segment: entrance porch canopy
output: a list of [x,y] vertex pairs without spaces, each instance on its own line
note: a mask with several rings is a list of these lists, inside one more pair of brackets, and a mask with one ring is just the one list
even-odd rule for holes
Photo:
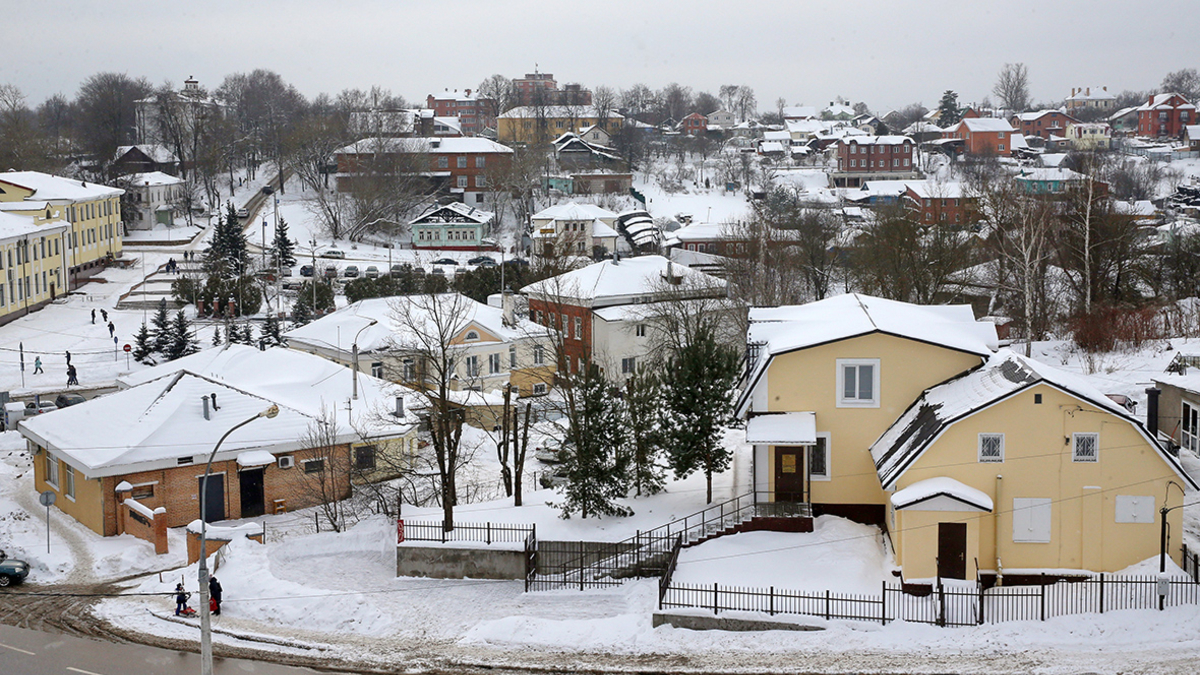
[[747,421],[746,441],[753,445],[816,445],[815,412],[804,411],[757,415]]

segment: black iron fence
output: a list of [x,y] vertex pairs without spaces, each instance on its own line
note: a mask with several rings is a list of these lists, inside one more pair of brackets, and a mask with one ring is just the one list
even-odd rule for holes
[[502,523],[453,523],[453,529],[447,531],[442,521],[412,521],[404,520],[403,525],[404,537],[405,541],[426,541],[443,543],[457,541],[481,542],[486,544],[501,543],[525,543],[531,536],[536,542],[536,525],[529,525]]
[[1182,569],[1187,574],[1196,582],[1200,584],[1200,553],[1190,550],[1185,543],[1182,547]]
[[1038,585],[985,588],[976,582],[946,580],[929,586],[905,588],[902,584],[883,582],[878,596],[766,588],[745,588],[705,584],[667,582],[660,585],[660,609],[680,607],[710,609],[716,614],[722,611],[742,611],[815,616],[827,619],[846,619],[886,623],[899,620],[945,626],[965,626],[1025,620],[1045,620],[1059,616],[1133,609],[1157,609],[1187,604],[1200,604],[1200,584],[1188,577],[1120,576],[1102,575],[1058,582],[1047,576]]

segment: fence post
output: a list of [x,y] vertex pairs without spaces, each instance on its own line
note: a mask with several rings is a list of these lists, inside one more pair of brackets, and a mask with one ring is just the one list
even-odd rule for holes
[[887,581],[881,581],[882,592],[881,599],[881,624],[886,626],[887,618],[886,606],[887,590]]
[[582,540],[579,543],[577,559],[579,562],[579,567],[578,572],[580,587],[580,591],[584,591],[584,581],[583,574],[584,564],[582,552],[584,549],[584,544]]
[[713,607],[714,611],[714,615],[717,615],[719,610],[719,587],[717,582],[714,582],[713,586],[714,588],[714,602]]
[[985,620],[985,612],[984,608],[985,594],[983,583],[977,580],[978,596],[978,610],[977,625],[983,625]]
[[1046,584],[1045,573],[1041,572],[1040,599],[1041,622],[1046,620],[1046,610],[1045,601],[1046,591],[1045,593]]
[[486,521],[486,542],[489,546],[491,543],[491,525],[490,521]]
[[318,533],[320,533],[320,525],[319,516],[315,511],[314,513],[314,520],[317,534]]
[[831,591],[827,588],[825,592],[826,600],[826,604],[825,619],[830,621],[831,613]]
[[1105,578],[1105,574],[1100,572],[1099,581],[1099,605],[1100,603],[1099,611],[1102,615],[1104,612],[1104,607],[1105,605],[1104,600]]
[[944,627],[946,624],[946,610],[944,588],[939,574],[937,581],[938,605],[938,618],[937,625]]
[[769,614],[773,616],[774,612],[774,587],[770,585],[769,594],[770,592],[769,599]]

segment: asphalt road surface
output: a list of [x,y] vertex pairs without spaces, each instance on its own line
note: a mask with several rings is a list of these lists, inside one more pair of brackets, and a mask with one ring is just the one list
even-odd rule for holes
[[[200,656],[194,653],[174,651],[133,644],[118,644],[0,625],[0,673],[7,675],[181,675],[200,672]],[[255,661],[214,657],[214,675],[305,675],[315,671]]]

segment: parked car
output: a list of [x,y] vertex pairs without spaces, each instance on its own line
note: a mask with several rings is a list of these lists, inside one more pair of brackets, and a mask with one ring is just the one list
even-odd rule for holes
[[338,275],[338,270],[337,266],[333,265],[329,265],[324,268],[323,276],[328,279],[336,278]]
[[411,266],[407,264],[393,264],[390,269],[389,273],[391,277],[399,277],[403,275],[406,271],[411,270]]
[[511,259],[505,260],[503,264],[506,265],[528,267],[530,263],[526,260],[521,258],[515,258]]
[[448,258],[443,258],[435,260],[431,263],[434,265],[451,265],[456,266],[459,264],[456,260]]
[[365,268],[364,277],[371,279],[375,279],[380,276],[380,272],[377,266],[372,265]]
[[279,268],[279,277],[288,277],[292,276],[292,268],[290,267],[284,266]]
[[336,249],[329,249],[322,253],[321,257],[326,258],[341,259],[345,259],[345,254],[343,251]]
[[478,256],[469,260],[467,264],[478,266],[495,266],[497,263],[492,257],[484,255],[485,256]]
[[60,409],[83,403],[87,400],[84,397],[78,394],[72,393],[61,393],[56,398],[54,402],[55,406]]
[[343,273],[346,278],[357,278],[360,273],[359,268],[355,265],[350,265],[345,268]]
[[26,411],[25,413],[26,417],[52,411],[58,410],[60,406],[56,406],[54,402],[47,400],[43,400],[38,402],[30,401],[25,404]]
[[249,217],[249,212],[247,208],[243,207],[237,209],[236,213],[237,217],[241,219],[245,219]]
[[7,587],[14,583],[20,583],[27,577],[30,571],[30,567],[28,563],[24,561],[7,557],[6,553],[0,549],[0,587]]
[[431,272],[432,274],[441,276],[445,276],[445,272],[442,268],[438,267],[434,267]]
[[547,438],[534,449],[534,455],[537,460],[546,463],[554,464],[563,461],[563,457],[560,455],[562,448],[562,443],[557,439],[551,438]]
[[300,275],[303,277],[313,277],[314,269],[312,265],[303,265],[300,269]]

